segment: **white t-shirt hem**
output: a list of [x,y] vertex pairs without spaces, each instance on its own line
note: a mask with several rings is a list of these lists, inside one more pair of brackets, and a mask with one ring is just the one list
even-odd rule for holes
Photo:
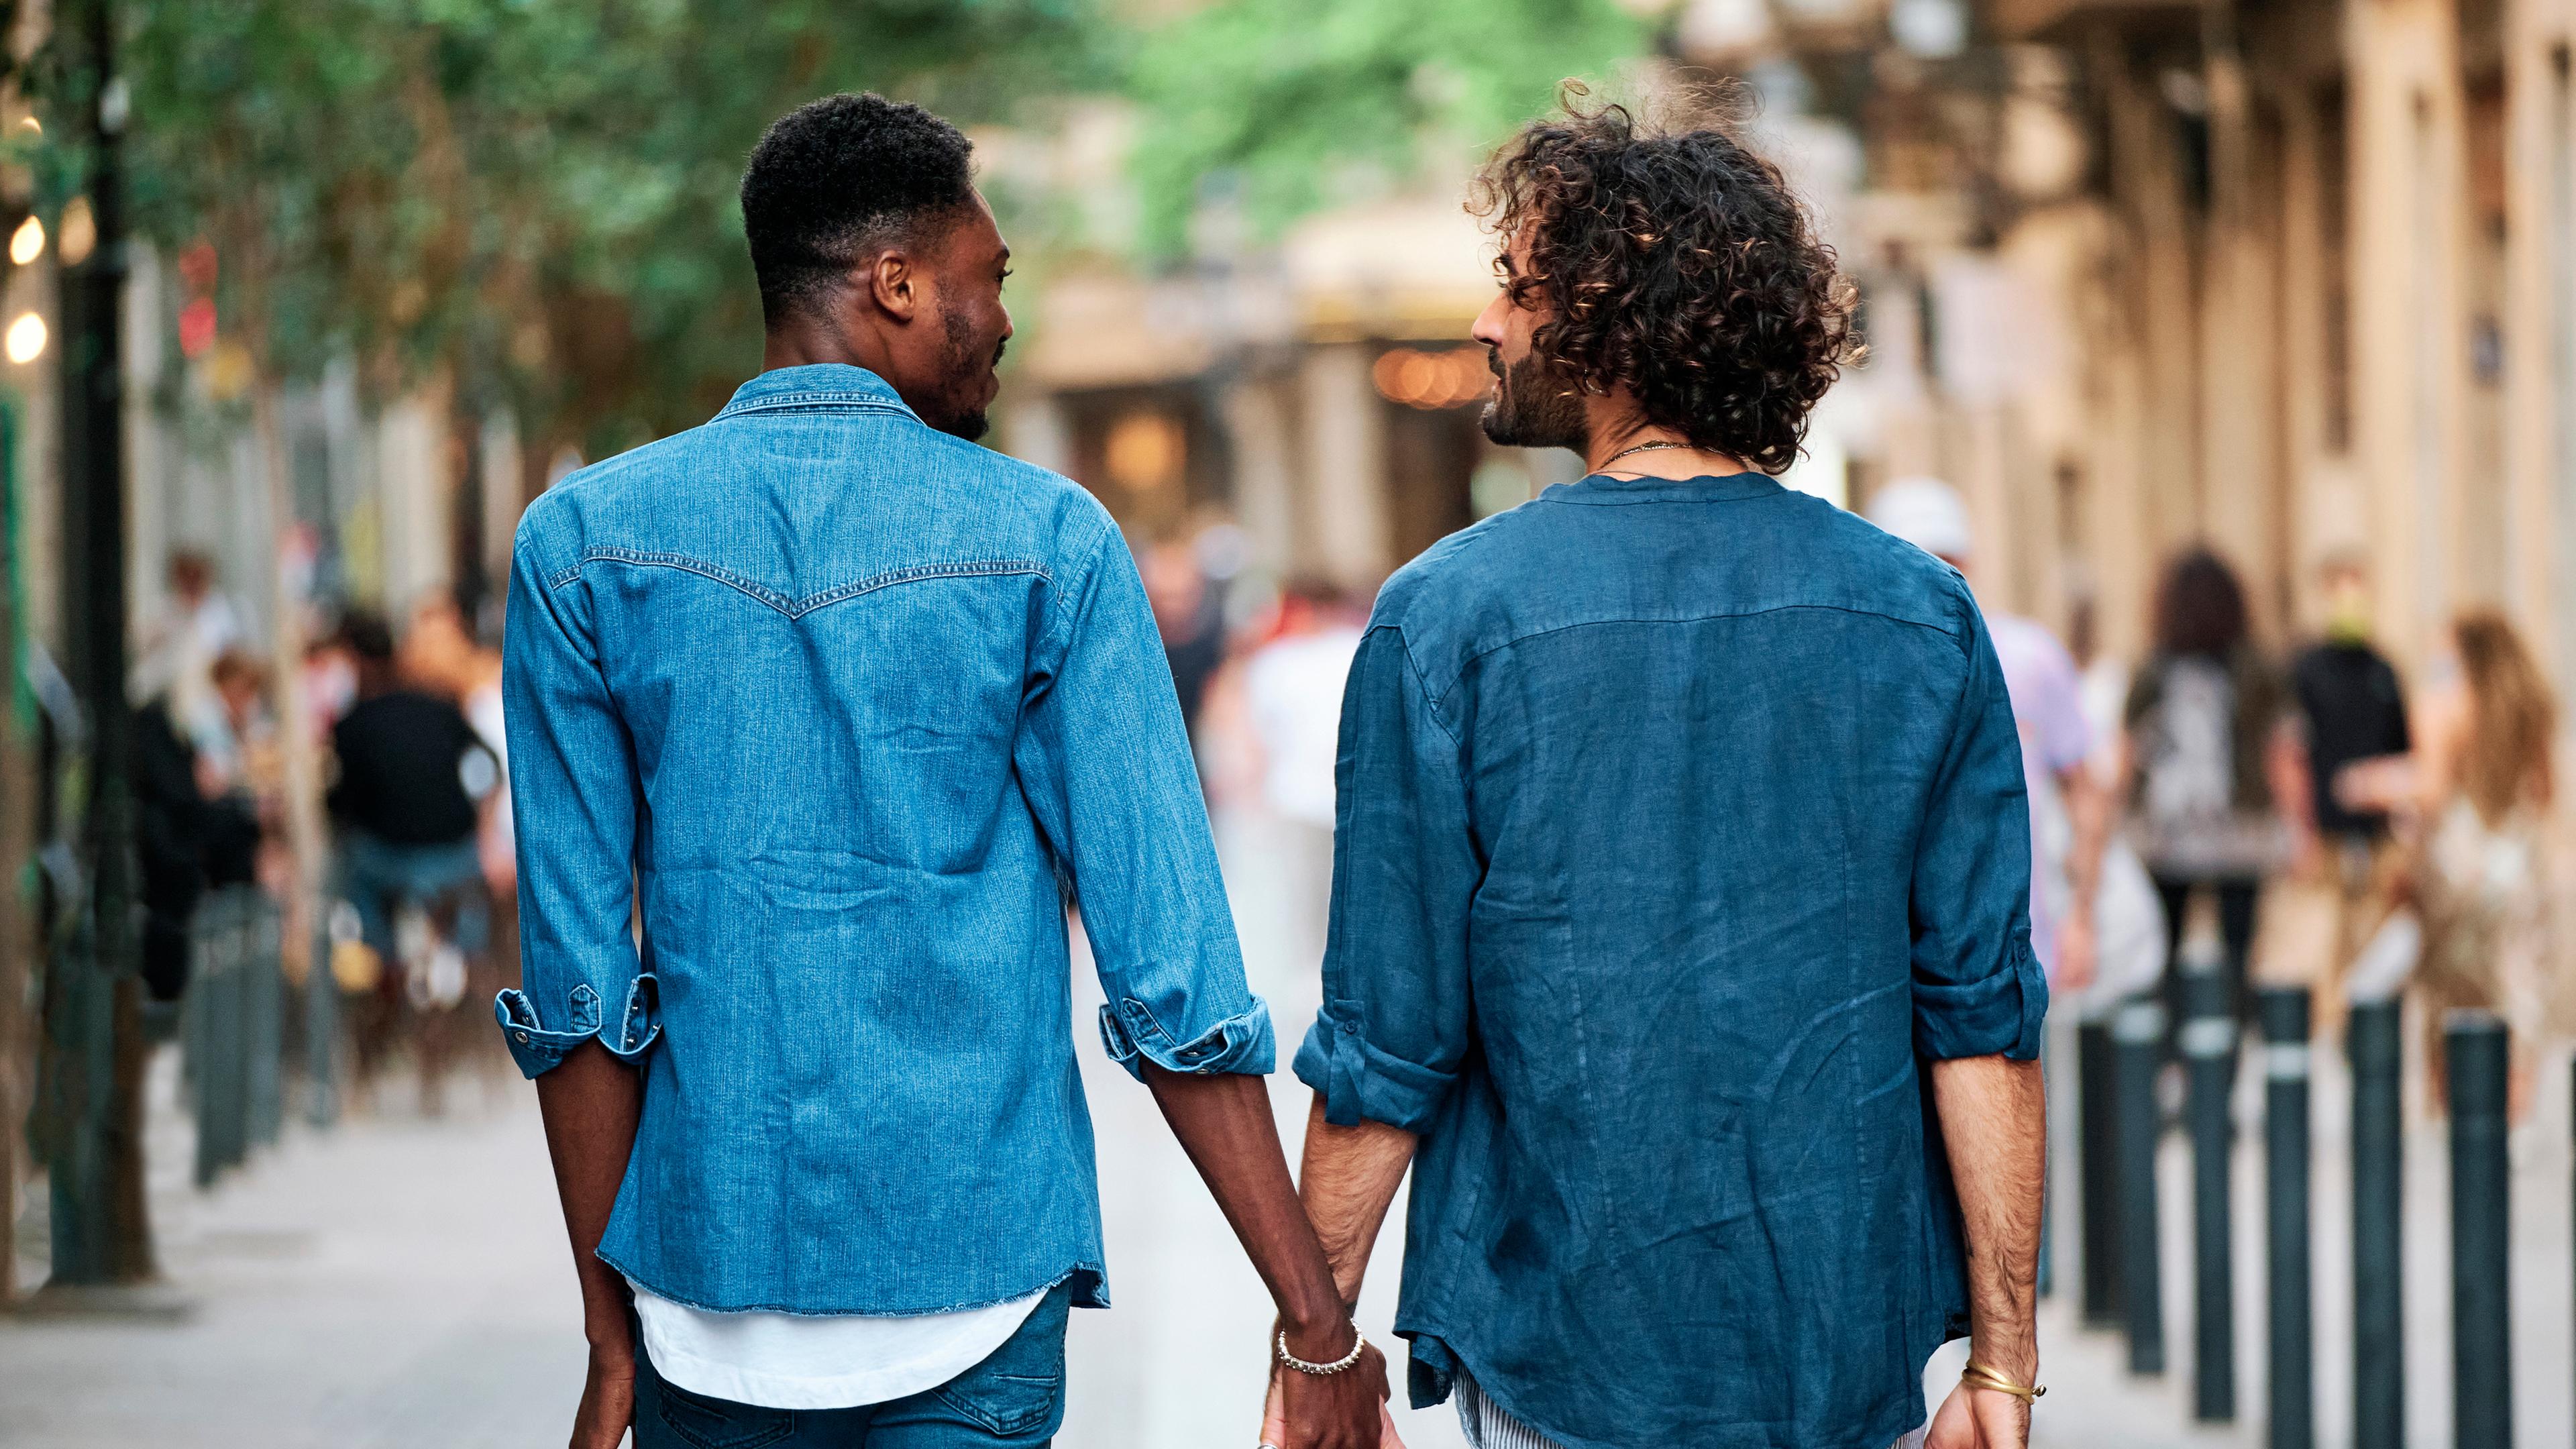
[[1048,1290],[987,1307],[913,1316],[801,1315],[767,1312],[721,1313],[672,1302],[635,1285],[635,1305],[646,1353],[660,1378],[690,1392],[727,1401],[776,1409],[827,1410],[890,1402],[942,1385],[987,1358],[1018,1332]]

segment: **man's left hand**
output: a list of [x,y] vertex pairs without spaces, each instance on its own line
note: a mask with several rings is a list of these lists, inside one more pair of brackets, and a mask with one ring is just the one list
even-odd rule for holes
[[1933,1417],[1923,1449],[2027,1449],[2031,1409],[2027,1403],[2012,1395],[1963,1383],[1954,1388]]
[[[1391,1418],[1383,1357],[1373,1346],[1363,1354],[1361,1362],[1342,1374],[1321,1377],[1299,1374],[1273,1362],[1263,1413],[1261,1443],[1276,1449],[1342,1449],[1346,1445],[1351,1449],[1406,1449]],[[1304,1380],[1295,1387],[1305,1391],[1309,1385],[1330,1386],[1345,1380],[1359,1381],[1347,1387],[1375,1388],[1376,1437],[1338,1438],[1317,1436],[1324,1426],[1307,1418],[1303,1437],[1292,1437],[1288,1410],[1289,1380]],[[1332,1423],[1347,1435],[1349,1422],[1336,1415]],[[1296,1396],[1308,1403],[1316,1402],[1310,1390]]]

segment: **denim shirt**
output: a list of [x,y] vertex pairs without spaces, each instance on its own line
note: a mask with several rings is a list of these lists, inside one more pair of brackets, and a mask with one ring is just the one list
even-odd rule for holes
[[516,810],[524,986],[495,1004],[509,1049],[532,1077],[593,1036],[645,1074],[639,1134],[599,1256],[659,1296],[706,1309],[904,1315],[997,1303],[1070,1279],[1077,1303],[1106,1305],[1092,1135],[1073,1054],[1065,895],[1075,893],[1107,997],[1099,1032],[1128,1070],[1266,1073],[1274,1055],[1267,1009],[1249,992],[1168,670],[1133,561],[1107,512],[1072,482],[928,428],[874,374],[849,366],[807,366],[763,373],[706,425],[576,472],[531,504],[514,544],[504,683]]
[[1294,1064],[1336,1123],[1368,1118],[1420,1133],[1396,1331],[1413,1339],[1413,1402],[1438,1402],[1462,1364],[1497,1405],[1573,1449],[1880,1449],[1923,1422],[1920,1374],[1932,1348],[1965,1327],[1956,1204],[1927,1117],[1921,1058],[2036,1054],[2046,991],[2028,945],[2028,812],[2011,707],[1974,601],[1956,572],[1855,517],[1756,474],[1688,481],[1585,479],[1449,538],[1383,589],[1344,699],[1333,912],[1321,1014]]

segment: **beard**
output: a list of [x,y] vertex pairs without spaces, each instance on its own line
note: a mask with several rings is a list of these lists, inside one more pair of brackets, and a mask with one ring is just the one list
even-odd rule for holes
[[1562,447],[1582,452],[1588,439],[1588,423],[1580,396],[1534,351],[1522,361],[1505,365],[1497,351],[1489,350],[1489,366],[1499,378],[1494,396],[1482,412],[1479,423],[1487,437],[1497,445],[1530,448]]
[[987,350],[976,336],[972,322],[962,311],[945,309],[941,313],[943,340],[943,400],[954,405],[942,407],[941,416],[924,418],[936,429],[971,442],[980,440],[989,430],[989,415],[980,400],[987,395],[987,384],[1002,359],[1008,338],[995,339]]

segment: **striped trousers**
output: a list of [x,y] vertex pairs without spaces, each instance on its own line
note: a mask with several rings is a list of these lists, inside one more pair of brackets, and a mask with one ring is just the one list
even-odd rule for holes
[[[1461,1369],[1454,1378],[1453,1392],[1464,1434],[1472,1449],[1560,1449],[1557,1445],[1485,1397],[1471,1377]],[[1892,1449],[1921,1449],[1925,1432],[1921,1428],[1903,1437]]]

